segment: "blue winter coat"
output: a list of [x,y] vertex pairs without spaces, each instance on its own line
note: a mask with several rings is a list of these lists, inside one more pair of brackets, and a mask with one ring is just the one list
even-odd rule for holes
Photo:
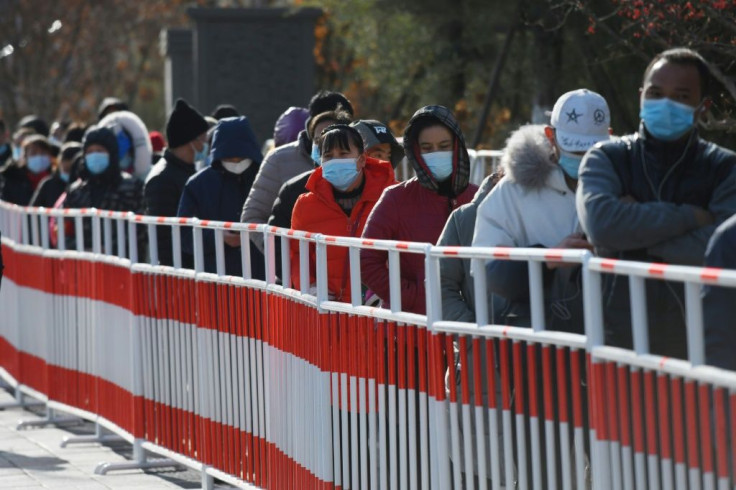
[[[186,183],[180,200],[177,215],[181,217],[195,217],[209,220],[239,222],[240,212],[251,187],[263,158],[257,141],[246,117],[221,119],[215,130],[211,155],[213,159],[212,165],[193,175]],[[214,233],[206,230],[203,236],[204,266],[206,272],[216,273],[216,262]],[[242,276],[241,257],[241,248],[225,246],[225,264],[227,275]],[[221,159],[232,157],[249,158],[254,162],[241,174],[234,174],[224,169]],[[263,266],[263,256],[251,242],[251,255],[252,277],[261,279],[265,277]],[[182,236],[182,249],[184,253],[194,255],[191,230],[186,229]]]

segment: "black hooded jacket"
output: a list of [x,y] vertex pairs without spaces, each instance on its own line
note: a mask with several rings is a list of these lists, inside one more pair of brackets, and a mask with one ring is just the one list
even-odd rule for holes
[[[119,170],[118,147],[116,137],[112,131],[103,127],[91,127],[84,136],[83,147],[85,152],[93,144],[98,144],[106,148],[110,157],[109,167],[99,175],[91,174],[84,164],[79,171],[80,179],[72,184],[63,205],[66,208],[92,208],[115,211],[129,211],[140,214],[142,201],[142,183],[127,173]],[[85,249],[91,249],[91,225],[90,220],[84,220]],[[74,233],[67,237],[67,248],[72,249],[76,247]],[[145,234],[138,232],[139,243],[145,240]]]

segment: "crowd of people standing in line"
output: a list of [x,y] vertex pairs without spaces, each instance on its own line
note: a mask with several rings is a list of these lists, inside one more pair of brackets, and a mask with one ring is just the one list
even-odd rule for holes
[[[589,250],[601,256],[650,262],[736,268],[736,154],[699,137],[697,123],[709,107],[711,78],[707,63],[694,51],[678,47],[656,55],[645,71],[640,93],[641,125],[635,134],[614,138],[609,108],[604,97],[586,88],[566,92],[557,100],[548,125],[522,125],[509,136],[499,168],[478,186],[469,182],[470,161],[463,134],[451,111],[439,105],[422,107],[409,119],[400,144],[384,122],[356,118],[351,102],[340,92],[319,91],[305,108],[289,107],[275,123],[274,148],[264,154],[247,117],[225,104],[207,117],[180,98],[167,119],[165,135],[152,131],[118,99],[108,98],[100,106],[98,123],[89,127],[57,122],[50,127],[37,115],[21,119],[11,139],[4,123],[0,122],[0,199],[21,205],[126,211],[155,216],[180,216],[222,221],[261,223],[325,234],[459,246],[572,248]],[[527,264],[491,259],[483,270],[472,270],[468,260],[450,259],[441,262],[444,319],[474,323],[476,301],[488,301],[493,323],[531,326]],[[683,285],[667,281],[646,281],[646,299],[652,353],[687,359],[686,321]],[[553,330],[583,333],[581,266],[550,262],[545,265],[543,279],[547,324]],[[736,370],[736,324],[736,291],[710,286],[703,288],[708,363]],[[603,292],[607,343],[628,348],[632,343],[628,282],[613,275],[604,279]],[[375,250],[361,250],[362,301],[389,307],[387,252]],[[402,311],[425,314],[424,258],[404,253],[400,258]],[[225,268],[228,275],[242,275],[241,246],[250,247],[252,277],[264,278],[263,240],[254,233],[249,244],[241,243],[240,234],[225,232]],[[331,246],[328,252],[328,291],[333,300],[351,301],[347,249]],[[159,228],[156,245],[159,265],[173,265],[171,232]],[[291,277],[279,277],[282,284],[300,288],[298,244],[293,242],[290,253]],[[215,234],[204,232],[204,270],[216,272]],[[472,275],[487,275],[489,298],[475,297]],[[397,183],[394,169],[405,157],[417,175]],[[191,232],[182,237],[183,267],[193,266]],[[315,255],[309,253],[310,289],[315,285]],[[67,247],[74,247],[75,233],[66,229]],[[85,229],[85,247],[91,244],[89,227]]]

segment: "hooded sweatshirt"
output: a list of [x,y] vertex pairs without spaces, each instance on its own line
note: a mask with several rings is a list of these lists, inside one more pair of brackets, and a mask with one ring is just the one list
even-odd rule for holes
[[[435,244],[451,212],[459,206],[470,202],[478,187],[469,183],[470,163],[462,132],[449,110],[441,106],[427,106],[416,112],[409,122],[404,137],[405,154],[418,176],[390,187],[385,190],[370,215],[363,234],[365,238],[420,242]],[[438,183],[430,173],[419,149],[416,125],[418,120],[429,118],[445,125],[455,136],[452,174],[443,184]],[[400,260],[401,280],[401,310],[425,315],[424,257],[417,254],[401,254]],[[387,252],[366,249],[361,251],[361,270],[363,282],[389,306],[389,275],[387,265]]]
[[[295,205],[292,217],[292,228],[326,235],[358,237],[361,235],[369,214],[385,188],[395,183],[394,173],[391,165],[387,162],[367,157],[364,169],[364,180],[362,193],[348,216],[336,200],[333,186],[322,175],[322,166],[316,169],[307,182],[307,193],[300,196]],[[350,302],[351,296],[348,251],[345,247],[327,247],[327,267],[328,289],[337,301]],[[295,288],[299,289],[299,242],[293,239],[290,243],[291,249],[291,276]],[[316,268],[312,249],[310,253],[310,284],[315,281]]]
[[[213,163],[191,177],[185,185],[179,205],[177,216],[184,217],[195,217],[208,220],[237,222],[244,202],[250,190],[263,158],[257,140],[246,117],[226,118],[221,120],[215,129],[211,153]],[[213,231],[205,230],[203,240],[205,272],[216,273],[216,255]],[[226,274],[238,276],[242,274],[240,247],[230,247],[225,245]],[[225,170],[221,159],[230,157],[249,158],[253,162],[242,174],[235,174]],[[257,278],[264,278],[263,257],[257,249],[251,247],[252,277]],[[194,253],[191,230],[185,230],[182,235],[182,250],[190,255]]]

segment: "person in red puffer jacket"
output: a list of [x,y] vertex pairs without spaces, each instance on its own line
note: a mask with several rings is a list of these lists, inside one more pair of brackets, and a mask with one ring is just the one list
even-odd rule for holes
[[[292,228],[327,235],[360,237],[369,214],[385,188],[396,183],[392,165],[388,162],[365,156],[362,138],[355,128],[345,125],[332,125],[322,132],[321,165],[312,174],[306,184],[307,192],[298,198],[292,214]],[[348,249],[344,247],[330,246],[327,250],[328,291],[331,299],[350,303],[351,296]],[[299,242],[293,239],[290,244],[291,250],[291,277],[295,288],[299,289]],[[309,256],[310,287],[314,285],[316,273],[314,250],[312,246]]]
[[[418,110],[411,118],[404,133],[403,143],[406,156],[416,172],[417,176],[386,189],[371,213],[363,233],[363,238],[436,243],[451,212],[458,207],[471,201],[478,187],[469,183],[470,163],[463,135],[452,113],[444,106],[427,106]],[[424,256],[417,254],[402,254],[400,260],[401,284],[401,310],[421,314],[426,313]],[[382,299],[384,307],[389,307],[389,276],[387,262],[387,251],[361,250],[361,272],[363,283]]]

